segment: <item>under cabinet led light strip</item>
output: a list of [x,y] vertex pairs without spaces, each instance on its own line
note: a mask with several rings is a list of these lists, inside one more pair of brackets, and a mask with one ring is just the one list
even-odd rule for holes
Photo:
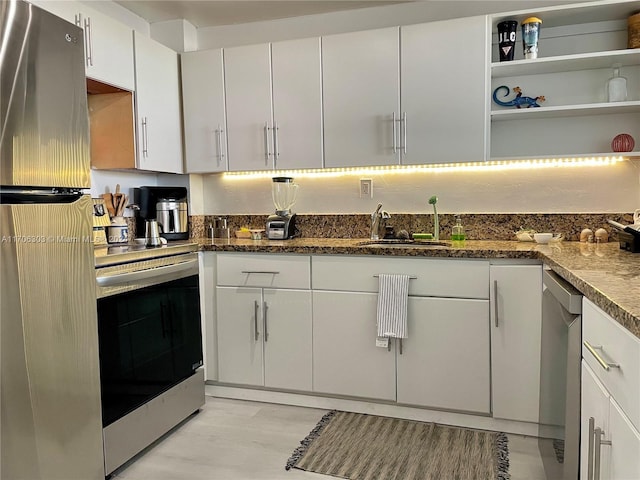
[[262,178],[270,178],[276,175],[280,176],[311,177],[336,177],[352,175],[356,176],[371,175],[418,173],[490,171],[534,169],[566,167],[601,166],[611,165],[623,161],[627,157],[617,156],[597,157],[586,157],[548,158],[537,159],[473,162],[450,164],[417,165],[403,166],[384,166],[296,170],[280,170],[233,172],[225,172],[223,175],[225,179],[236,180]]

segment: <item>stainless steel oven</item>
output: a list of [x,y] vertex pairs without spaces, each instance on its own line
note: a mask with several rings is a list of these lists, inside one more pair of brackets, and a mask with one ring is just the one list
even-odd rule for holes
[[204,379],[200,368],[203,360],[198,273],[198,257],[193,244],[152,249],[133,246],[107,248],[106,255],[96,256],[96,281],[103,431],[105,454],[105,474],[109,474],[181,421],[204,405]]

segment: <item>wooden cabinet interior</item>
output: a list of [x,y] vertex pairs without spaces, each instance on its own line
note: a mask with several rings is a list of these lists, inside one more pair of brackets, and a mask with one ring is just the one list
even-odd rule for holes
[[90,124],[91,154],[91,166],[95,169],[132,169],[136,167],[135,136],[133,105],[133,93],[87,79],[88,100]]

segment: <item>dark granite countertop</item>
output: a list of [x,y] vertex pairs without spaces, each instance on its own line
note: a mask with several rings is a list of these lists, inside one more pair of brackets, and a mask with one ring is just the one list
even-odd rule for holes
[[563,242],[541,245],[529,242],[501,241],[467,241],[444,248],[424,248],[393,246],[373,246],[363,245],[367,239],[304,238],[279,241],[267,240],[217,239],[204,238],[192,240],[199,244],[202,251],[225,251],[267,253],[382,255],[416,256],[450,258],[525,259],[536,259],[542,261],[562,277],[571,283],[589,299],[640,339],[640,255],[620,250],[618,243],[592,244],[573,242]]

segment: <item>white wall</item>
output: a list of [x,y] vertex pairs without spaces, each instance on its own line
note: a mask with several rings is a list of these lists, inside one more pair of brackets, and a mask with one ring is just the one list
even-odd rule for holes
[[[148,172],[122,171],[91,170],[91,186],[90,193],[93,198],[99,197],[102,193],[116,192],[116,185],[119,184],[121,192],[129,195],[129,202],[133,203],[133,188],[143,186],[172,186],[189,187],[189,175],[159,174]],[[199,190],[196,195],[198,208],[202,208],[201,205],[202,194]],[[133,211],[127,209],[124,216],[133,216]]]
[[[438,195],[438,212],[445,213],[583,213],[631,212],[640,206],[640,160],[621,162],[613,165],[592,167],[564,167],[529,170],[467,172],[415,173],[410,174],[388,173],[373,176],[374,199],[359,198],[359,177],[353,175],[333,178],[299,178],[295,181],[300,185],[297,202],[293,210],[301,214],[324,213],[371,213],[379,201],[389,213],[426,213],[432,211],[426,200],[432,195]],[[270,214],[274,209],[271,197],[271,182],[270,178],[252,179],[231,179],[218,175],[203,176],[203,214]]]
[[310,37],[400,25],[406,25],[453,18],[537,8],[553,5],[575,3],[579,0],[499,0],[495,1],[475,0],[466,1],[458,0],[448,0],[442,1],[427,0],[409,3],[352,10],[236,25],[202,28],[198,29],[198,50]]

